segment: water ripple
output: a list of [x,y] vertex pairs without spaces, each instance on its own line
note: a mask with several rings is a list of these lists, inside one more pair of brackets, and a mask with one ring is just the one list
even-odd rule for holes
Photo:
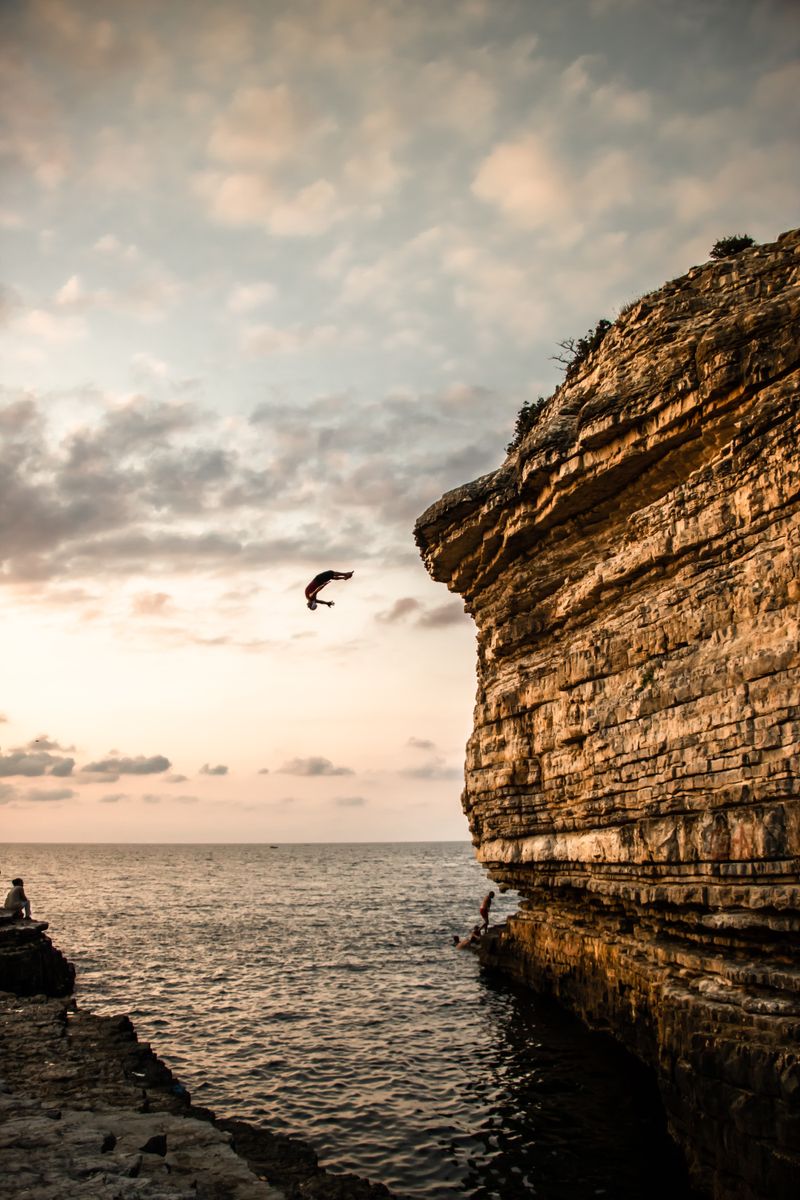
[[[483,978],[474,956],[452,950],[451,935],[471,927],[487,883],[465,843],[374,846],[124,846],[14,847],[38,914],[50,920],[53,938],[77,964],[80,1002],[99,1012],[131,1012],[138,1029],[204,1104],[312,1140],[324,1164],[381,1180],[400,1195],[430,1200],[538,1197],[542,1200],[596,1200],[604,1191],[615,1200],[681,1200],[686,1188],[667,1156],[640,1076],[618,1052],[545,1004]],[[513,897],[496,897],[497,918],[517,907]]]

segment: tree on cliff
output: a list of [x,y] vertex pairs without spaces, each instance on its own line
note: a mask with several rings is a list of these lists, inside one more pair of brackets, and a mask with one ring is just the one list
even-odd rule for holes
[[510,454],[520,445],[524,437],[535,426],[546,399],[540,395],[536,400],[528,400],[524,402],[517,415],[512,439],[506,447],[506,452]]
[[594,328],[589,330],[583,337],[566,339],[558,343],[563,353],[550,357],[564,367],[567,381],[576,372],[578,368],[602,343],[606,335],[612,327],[612,323],[603,317],[598,322]]
[[755,240],[748,235],[728,235],[718,240],[711,249],[710,254],[711,259],[718,260],[732,257],[755,244]]

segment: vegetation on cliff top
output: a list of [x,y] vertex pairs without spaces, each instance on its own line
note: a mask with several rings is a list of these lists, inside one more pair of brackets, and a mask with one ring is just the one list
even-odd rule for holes
[[755,244],[754,239],[747,235],[736,234],[724,237],[720,239],[715,243],[710,252],[711,259],[718,260],[732,257]]
[[[580,366],[601,344],[613,323],[602,317],[593,329],[589,329],[583,337],[565,339],[557,343],[562,353],[550,357],[563,367],[568,382]],[[517,415],[512,439],[505,448],[510,455],[519,446],[526,435],[535,426],[545,402],[540,395],[535,401],[525,401]],[[722,237],[713,246],[710,252],[711,259],[720,260],[734,256],[755,244],[754,239],[745,233]],[[620,317],[629,311],[639,300],[632,300],[620,310]]]
[[517,415],[512,439],[506,447],[506,452],[510,454],[519,446],[526,435],[536,423],[546,400],[540,395],[536,400],[526,400]]

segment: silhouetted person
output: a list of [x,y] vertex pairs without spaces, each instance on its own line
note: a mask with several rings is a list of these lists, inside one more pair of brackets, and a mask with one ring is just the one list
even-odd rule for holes
[[354,571],[344,572],[329,570],[315,576],[305,589],[305,594],[308,608],[313,611],[319,603],[330,607],[334,606],[334,602],[329,602],[318,599],[318,592],[333,580],[349,580],[352,576]]
[[4,908],[8,912],[12,912],[12,920],[31,919],[30,904],[24,891],[24,881],[20,878],[14,878],[12,882],[12,887],[6,896]]
[[483,931],[488,930],[490,908],[495,894],[494,891],[490,891],[483,900],[480,906],[479,912],[483,922],[482,927]]

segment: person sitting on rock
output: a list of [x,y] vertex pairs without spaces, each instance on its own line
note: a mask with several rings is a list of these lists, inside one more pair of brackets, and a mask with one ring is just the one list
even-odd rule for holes
[[16,878],[11,881],[13,886],[6,896],[4,907],[7,913],[11,913],[11,920],[31,920],[30,904],[24,890],[24,881],[20,878]]

